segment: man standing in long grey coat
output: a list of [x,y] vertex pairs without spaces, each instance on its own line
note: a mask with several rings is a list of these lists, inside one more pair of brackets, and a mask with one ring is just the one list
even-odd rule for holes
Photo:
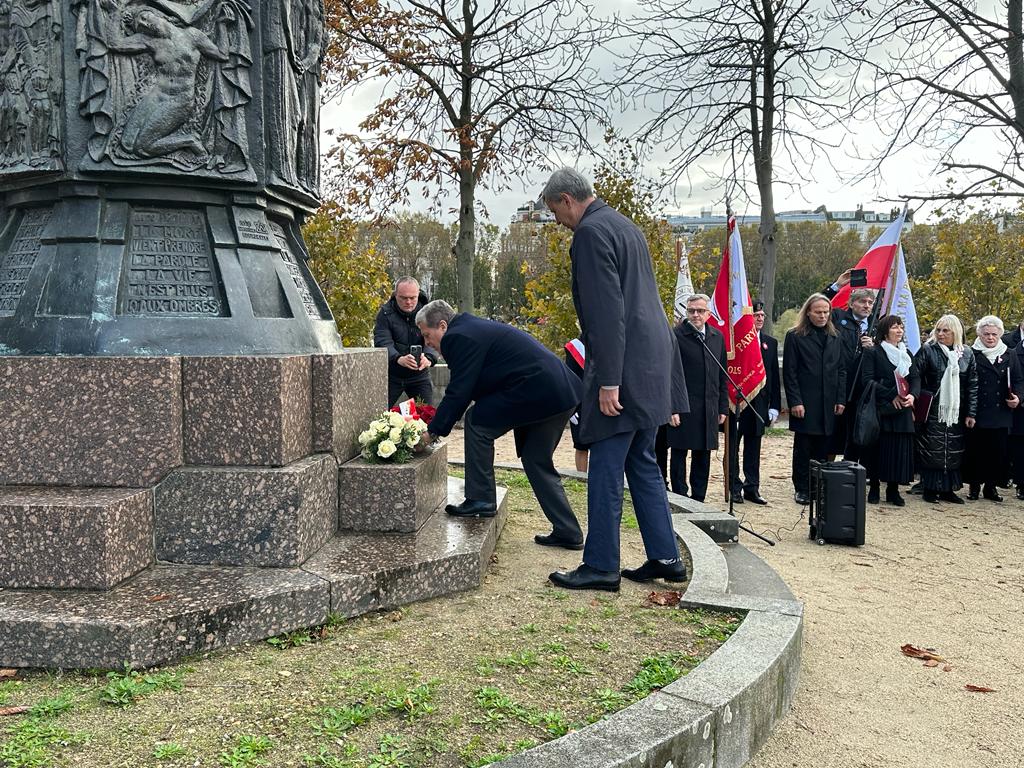
[[580,441],[590,444],[588,495],[588,528],[582,564],[573,571],[552,573],[549,578],[556,585],[572,589],[619,590],[620,526],[625,472],[648,559],[640,568],[623,570],[621,575],[638,582],[659,578],[682,582],[686,576],[673,532],[664,483],[653,452],[657,427],[667,423],[678,424],[678,414],[688,409],[684,387],[673,387],[673,367],[682,381],[680,361],[657,289],[648,247],[642,232],[633,222],[595,197],[589,182],[573,169],[563,168],[552,175],[542,194],[558,223],[574,231],[570,252],[572,267],[572,294],[587,353],[580,410]]

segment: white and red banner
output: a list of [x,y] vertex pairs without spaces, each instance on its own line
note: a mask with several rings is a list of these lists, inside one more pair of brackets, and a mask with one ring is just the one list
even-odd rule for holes
[[676,243],[677,269],[677,278],[675,291],[674,312],[675,321],[677,324],[686,318],[686,300],[695,293],[690,271],[688,256],[681,238],[677,238]]
[[[855,266],[855,269],[867,269],[867,287],[877,291],[888,285],[892,273],[906,214],[906,207],[889,226],[869,249]],[[842,287],[832,301],[832,307],[847,309],[851,288],[849,285]]]
[[[766,384],[766,374],[754,322],[753,313],[746,275],[740,235],[735,218],[730,216],[728,224],[728,239],[712,299],[710,323],[724,334],[728,361],[727,367],[730,377],[748,400],[753,398]],[[730,409],[738,414],[746,405],[731,382],[729,386]]]
[[921,346],[921,333],[915,305],[911,291],[903,248],[899,245],[897,255],[897,262],[892,272],[890,281],[886,287],[884,315],[894,314],[902,318],[905,331],[905,342],[911,354],[916,354]]

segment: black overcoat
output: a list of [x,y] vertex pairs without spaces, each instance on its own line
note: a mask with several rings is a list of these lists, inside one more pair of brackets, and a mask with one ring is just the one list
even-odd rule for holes
[[[581,338],[587,350],[580,415],[580,437],[583,442],[592,443],[620,433],[652,428],[665,424],[683,403],[672,403],[672,371],[678,357],[673,354],[672,335],[656,285],[651,259],[644,235],[633,222],[599,199],[589,205],[575,228],[570,249],[573,301],[581,329]],[[615,417],[604,416],[599,409],[599,391],[602,386],[618,386],[622,412]]]
[[1019,326],[1003,334],[1002,341],[1008,348],[1013,349],[1021,346],[1022,338],[1022,331],[1021,326]]
[[[812,330],[806,335],[798,335],[795,330],[788,331],[784,342],[783,365],[783,380],[790,412],[789,430],[810,435],[831,435],[835,427],[835,405],[846,403],[846,371],[840,339],[824,331]],[[795,418],[792,414],[793,406],[803,405],[805,409],[805,418]]]
[[430,300],[421,289],[416,307],[411,313],[404,313],[398,306],[394,292],[390,298],[379,310],[375,319],[374,336],[374,347],[387,349],[389,365],[388,372],[389,380],[407,383],[429,378],[429,370],[417,371],[398,365],[398,358],[407,355],[412,345],[424,346],[422,352],[430,361],[432,365],[437,363],[438,355],[437,351],[425,345],[421,332],[415,323],[416,315]]
[[936,343],[925,343],[915,356],[915,361],[919,370],[921,391],[934,395],[927,422],[917,425],[916,444],[916,463],[919,468],[945,471],[959,469],[961,465],[965,446],[964,422],[967,417],[977,417],[978,383],[976,361],[972,349],[964,347],[958,362],[961,392],[959,423],[949,428],[938,420],[940,383],[946,368],[946,357]]
[[1011,379],[1014,392],[1022,402],[1013,410],[1010,434],[1017,436],[1024,436],[1024,344],[1019,344],[1010,351],[1011,357]]
[[[880,428],[882,432],[911,434],[915,432],[913,408],[896,408],[891,402],[897,397],[898,391],[895,376],[895,369],[880,344],[864,351],[862,367],[862,380],[864,385],[873,380],[877,385],[875,400],[879,416]],[[912,359],[910,370],[906,378],[911,393],[916,400],[920,393],[920,377],[916,363]]]
[[512,326],[461,313],[453,317],[441,341],[441,352],[449,366],[451,377],[444,396],[429,427],[430,434],[446,436],[474,400],[474,421],[484,427],[507,430],[551,417],[575,407],[582,393],[580,382],[559,358],[527,333]]
[[[758,333],[762,357],[766,373],[765,385],[751,401],[751,406],[743,408],[739,420],[739,435],[761,436],[765,433],[765,425],[769,422],[769,409],[781,410],[780,372],[778,358],[778,342],[775,338],[763,333]],[[761,419],[757,418],[750,409],[761,415]]]
[[728,413],[728,392],[726,375],[723,369],[727,363],[724,338],[720,332],[709,325],[705,325],[707,347],[723,367],[718,366],[703,347],[695,328],[685,321],[674,328],[689,401],[689,413],[680,416],[680,427],[669,427],[667,431],[667,444],[672,448],[706,451],[718,449],[718,416]]
[[843,364],[846,368],[847,388],[847,402],[856,402],[861,392],[861,382],[863,377],[859,377],[858,368],[863,366],[862,358],[863,350],[861,343],[861,329],[860,322],[849,309],[833,309],[832,314],[832,321],[836,328],[841,345]]
[[979,351],[975,350],[974,356],[976,362],[978,382],[978,400],[976,420],[976,428],[989,429],[1009,429],[1012,423],[1013,415],[1005,401],[1008,391],[1008,378],[1011,350],[1006,352],[992,363]]

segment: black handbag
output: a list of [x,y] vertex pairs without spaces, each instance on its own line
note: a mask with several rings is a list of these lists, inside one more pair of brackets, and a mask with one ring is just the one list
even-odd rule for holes
[[874,444],[878,439],[880,432],[880,426],[878,410],[876,399],[877,381],[869,381],[865,387],[858,404],[857,414],[854,421],[852,438],[855,444],[862,447]]

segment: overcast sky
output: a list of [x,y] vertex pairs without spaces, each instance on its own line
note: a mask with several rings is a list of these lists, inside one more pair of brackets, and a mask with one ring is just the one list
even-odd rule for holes
[[[845,131],[831,136],[842,145],[831,153],[827,161],[821,160],[807,173],[811,181],[793,186],[776,185],[775,200],[777,211],[813,208],[824,204],[829,210],[851,210],[861,203],[867,209],[890,209],[897,197],[936,188],[942,184],[933,174],[936,154],[914,147],[887,161],[880,177],[857,182],[852,180],[869,165],[859,157],[869,156],[880,137],[880,127],[872,123],[849,124]],[[548,172],[536,172],[533,176],[508,180],[509,190],[498,193],[478,187],[478,200],[486,209],[487,218],[491,223],[505,225],[518,205],[536,197]],[[724,187],[711,181],[697,168],[691,175],[689,185],[676,187],[674,201],[670,194],[665,201],[665,213],[697,214],[702,208],[711,207],[717,212],[724,212]],[[379,87],[370,86],[346,97],[343,103],[327,104],[322,112],[322,129],[340,132],[356,132],[359,121],[375,106],[380,94]],[[595,164],[595,158],[551,155],[552,166],[571,165],[590,176]],[[627,0],[597,0],[598,10],[628,12],[633,4]],[[655,177],[671,161],[655,149],[647,170]],[[753,213],[757,210],[756,189],[751,189],[755,202],[733,200],[736,213]],[[457,218],[451,210],[458,204],[456,195],[441,195],[447,222]],[[617,127],[627,132],[637,122],[637,114],[616,115]],[[918,212],[917,221],[926,221],[935,206],[928,203]],[[410,207],[416,210],[427,210],[430,202],[413,200]],[[325,151],[334,140],[325,133],[322,147]],[[709,157],[711,168],[720,165]]]

